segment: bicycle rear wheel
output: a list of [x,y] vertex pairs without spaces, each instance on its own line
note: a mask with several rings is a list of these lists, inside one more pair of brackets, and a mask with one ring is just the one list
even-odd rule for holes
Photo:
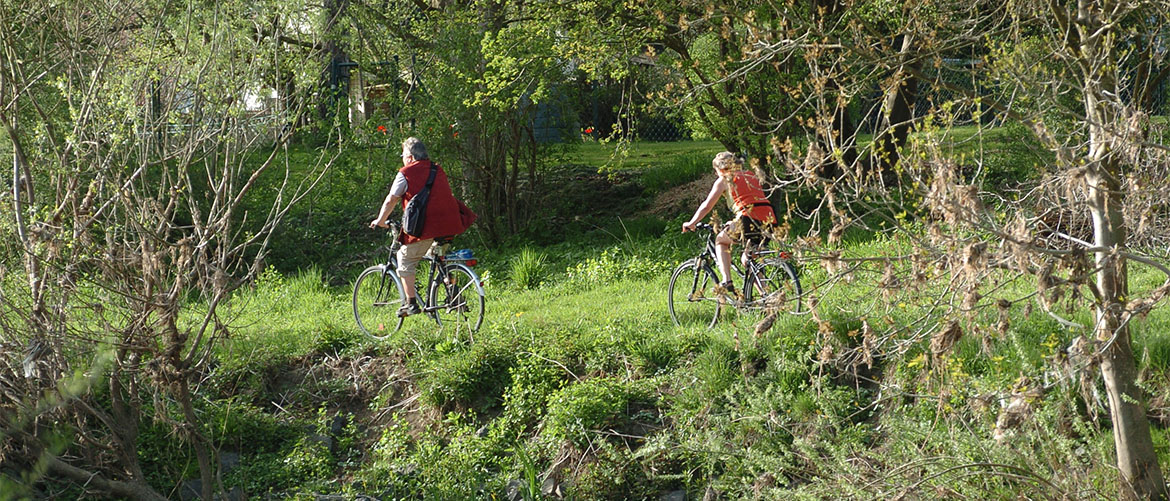
[[484,292],[476,274],[464,264],[447,264],[446,280],[436,280],[430,283],[427,304],[434,309],[432,314],[443,329],[454,329],[454,334],[475,333],[482,324],[484,313]]
[[762,260],[753,267],[745,289],[745,301],[750,308],[768,311],[783,311],[796,314],[802,312],[802,289],[796,269],[787,260],[777,257],[770,257]]
[[708,328],[713,327],[718,321],[721,305],[715,290],[718,280],[713,270],[707,265],[700,266],[697,259],[690,259],[679,265],[672,274],[668,288],[668,307],[674,323],[679,326],[695,322],[705,323]]
[[383,340],[402,327],[403,318],[397,315],[397,310],[403,303],[403,292],[401,282],[393,270],[386,269],[385,265],[376,265],[363,270],[355,283],[352,302],[355,319],[360,329],[374,339]]

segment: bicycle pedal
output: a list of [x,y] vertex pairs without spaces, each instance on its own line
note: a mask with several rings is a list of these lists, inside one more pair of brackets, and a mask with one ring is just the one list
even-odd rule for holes
[[734,308],[741,308],[745,305],[743,301],[734,297],[725,295],[720,295],[718,301],[721,306],[725,305],[730,306]]
[[726,303],[731,305],[737,308],[743,307],[745,304],[744,296],[737,291],[733,291],[731,292],[723,292],[719,295]]

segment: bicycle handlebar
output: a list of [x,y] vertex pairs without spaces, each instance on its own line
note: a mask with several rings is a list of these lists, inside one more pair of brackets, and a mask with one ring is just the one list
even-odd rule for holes
[[387,221],[387,225],[386,229],[391,236],[392,240],[390,247],[390,252],[393,253],[399,248],[400,243],[398,237],[400,231],[399,224],[395,222]]

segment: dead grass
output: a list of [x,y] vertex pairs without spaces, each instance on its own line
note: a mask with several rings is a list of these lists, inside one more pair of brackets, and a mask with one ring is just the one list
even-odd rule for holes
[[713,180],[710,176],[681,185],[676,186],[658,194],[644,211],[642,215],[649,215],[658,216],[669,219],[673,218],[680,214],[691,215],[710,191]]

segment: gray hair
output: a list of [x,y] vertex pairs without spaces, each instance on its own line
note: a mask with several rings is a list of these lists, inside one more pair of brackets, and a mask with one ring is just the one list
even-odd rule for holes
[[415,137],[409,137],[403,142],[402,146],[403,152],[411,155],[416,160],[421,160],[428,159],[428,154],[424,143],[419,139]]

